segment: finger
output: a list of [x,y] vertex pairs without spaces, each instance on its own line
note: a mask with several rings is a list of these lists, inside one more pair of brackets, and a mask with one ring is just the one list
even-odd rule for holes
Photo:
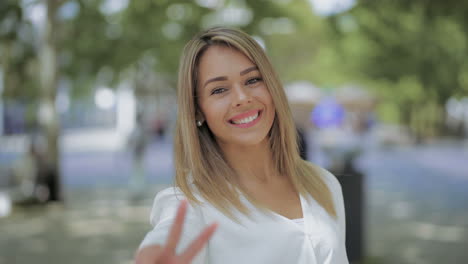
[[141,249],[137,251],[135,258],[135,264],[148,264],[153,263],[157,260],[159,260],[162,256],[162,247],[159,245],[152,245]]
[[175,220],[173,224],[172,225],[169,235],[166,246],[166,249],[172,252],[175,252],[175,249],[179,241],[182,231],[183,224],[187,209],[187,201],[183,200],[180,204],[178,208]]
[[202,231],[202,232],[189,246],[180,257],[180,260],[184,263],[189,263],[199,252],[205,245],[209,240],[218,227],[218,223],[213,223]]

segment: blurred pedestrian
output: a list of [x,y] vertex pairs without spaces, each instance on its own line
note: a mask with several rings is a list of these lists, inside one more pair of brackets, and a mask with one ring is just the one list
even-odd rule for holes
[[12,170],[13,178],[13,183],[12,198],[14,202],[21,203],[37,203],[48,202],[50,195],[50,190],[46,181],[48,168],[43,149],[41,149],[37,138],[32,136],[31,136],[28,143],[28,147],[21,158],[13,164]]
[[145,190],[145,156],[148,143],[148,136],[145,127],[143,112],[139,111],[137,114],[135,127],[130,136],[129,145],[132,155],[132,172],[131,177],[129,182],[130,198],[133,199],[138,199],[142,197]]
[[320,263],[325,264],[348,263],[345,245],[345,218],[341,186],[331,173],[302,159],[299,154],[296,130],[283,88],[263,50],[254,39],[241,31],[224,28],[214,28],[198,34],[187,44],[182,55],[178,84],[178,113],[175,142],[176,187],[165,189],[157,194],[151,214],[151,221],[154,227],[145,237],[136,256],[136,263],[270,263]]

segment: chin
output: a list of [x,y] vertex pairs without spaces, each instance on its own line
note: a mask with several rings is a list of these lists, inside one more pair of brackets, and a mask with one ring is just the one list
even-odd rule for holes
[[245,147],[257,146],[265,142],[268,142],[268,138],[266,133],[264,136],[248,137],[236,138],[229,141],[228,144],[240,146]]

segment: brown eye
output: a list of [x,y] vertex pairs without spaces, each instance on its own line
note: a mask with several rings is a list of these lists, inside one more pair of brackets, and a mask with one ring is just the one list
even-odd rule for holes
[[211,91],[211,95],[215,94],[219,94],[224,92],[227,90],[224,88],[216,88]]
[[262,81],[262,78],[258,77],[254,78],[252,78],[247,81],[246,84],[247,85],[252,85],[261,81]]

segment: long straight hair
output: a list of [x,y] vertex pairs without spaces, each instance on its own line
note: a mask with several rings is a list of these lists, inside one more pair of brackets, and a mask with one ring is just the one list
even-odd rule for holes
[[187,43],[181,56],[178,77],[177,94],[178,110],[174,144],[175,166],[175,183],[186,196],[190,202],[200,203],[195,194],[199,195],[233,220],[238,219],[233,212],[233,208],[248,216],[250,212],[240,198],[241,193],[258,206],[255,201],[238,182],[236,172],[227,162],[211,131],[205,123],[198,128],[195,121],[200,112],[196,98],[196,89],[198,82],[198,68],[200,59],[203,54],[210,46],[217,45],[228,46],[237,50],[250,59],[257,67],[262,76],[268,90],[271,95],[276,112],[272,127],[268,136],[272,155],[273,163],[280,174],[289,177],[295,189],[302,195],[309,194],[332,216],[336,218],[336,212],[333,202],[331,193],[316,167],[300,158],[297,141],[297,133],[285,92],[279,78],[263,50],[254,39],[242,31],[226,28],[216,27],[200,33]]

